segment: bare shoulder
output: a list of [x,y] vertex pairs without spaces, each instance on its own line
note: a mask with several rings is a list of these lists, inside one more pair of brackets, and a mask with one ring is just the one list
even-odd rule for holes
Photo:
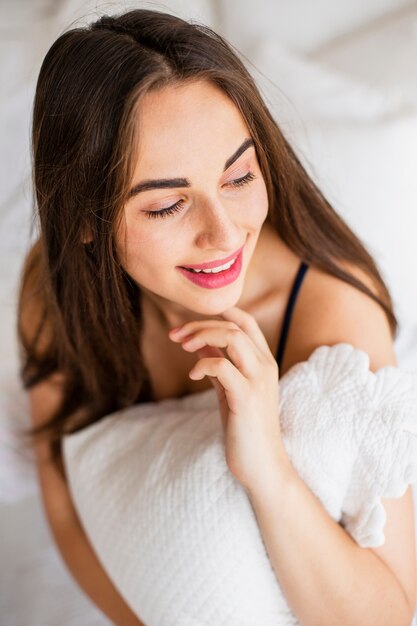
[[[366,294],[342,280],[313,267],[309,267],[299,294],[291,323],[287,346],[282,365],[284,372],[298,362],[307,360],[311,353],[321,345],[333,345],[343,342],[349,343],[355,347],[366,352],[370,358],[370,370],[374,372],[386,365],[398,365],[394,349],[393,341],[387,317],[381,306]],[[415,556],[415,524],[412,489],[409,485],[403,496],[399,498],[381,498],[386,514],[386,523],[384,528],[385,542],[382,546],[370,549],[385,563],[402,587],[410,607],[415,607],[417,583],[417,566]],[[357,278],[376,294],[377,290],[371,278],[361,269],[351,265],[344,264],[344,269]]]
[[[370,370],[374,372],[386,365],[398,366],[391,333],[387,317],[381,306],[371,298],[356,288],[339,279],[314,268],[309,268],[305,278],[304,293],[300,292],[299,307],[293,328],[292,342],[288,353],[290,361],[306,360],[313,350],[320,345],[333,345],[340,342],[346,342],[366,352],[370,358]],[[411,608],[415,607],[417,583],[417,565],[415,557],[415,519],[411,486],[409,486],[401,498],[381,498],[386,513],[385,542],[382,546],[370,549],[386,564],[402,587]],[[376,288],[371,279],[363,270],[351,265],[344,265],[345,269],[376,293]],[[305,280],[310,271],[309,281]]]
[[[352,285],[311,265],[305,276],[299,293],[291,322],[282,368],[283,373],[298,362],[307,360],[310,354],[321,345],[334,345],[338,343],[345,342],[368,353],[370,360],[370,368],[373,372],[385,365],[397,365],[392,335],[387,317],[382,307],[370,297]],[[352,275],[360,280],[376,294],[377,290],[373,280],[360,268],[351,264],[344,264],[343,268]]]

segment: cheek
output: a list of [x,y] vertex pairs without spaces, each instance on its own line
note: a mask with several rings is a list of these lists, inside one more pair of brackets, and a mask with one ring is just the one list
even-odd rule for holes
[[266,186],[264,184],[258,186],[253,193],[249,199],[248,214],[254,222],[263,222],[268,214],[268,198]]
[[128,261],[130,266],[143,273],[155,275],[162,275],[166,274],[167,267],[171,267],[179,259],[186,246],[187,241],[183,237],[179,236],[172,237],[172,229],[168,233],[161,230],[156,233],[147,233],[141,232],[131,236],[128,240]]
[[150,251],[155,248],[155,243],[150,240],[150,238],[145,236],[143,229],[141,229],[130,220],[126,223],[121,225],[115,237],[115,242],[117,251],[123,265],[129,273],[135,272],[136,268],[144,266],[144,262],[151,257]]
[[128,220],[123,230],[118,238],[119,243],[124,246],[129,256],[137,257],[138,256],[146,256],[150,251],[159,249],[161,244],[161,231],[156,228],[149,228],[146,219],[141,220],[138,216],[137,218]]
[[167,229],[150,224],[154,228],[147,228],[147,224],[135,223],[135,220],[129,220],[125,223],[121,224],[115,238],[117,252],[124,268],[134,279],[152,289],[155,285],[155,276],[158,283],[167,278],[167,267],[171,268],[177,264],[182,257],[187,241],[187,237],[183,231],[174,238],[172,236],[172,229],[167,233]]

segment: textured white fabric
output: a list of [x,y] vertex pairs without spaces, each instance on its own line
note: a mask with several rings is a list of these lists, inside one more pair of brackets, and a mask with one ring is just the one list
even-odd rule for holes
[[[87,428],[64,438],[63,450],[71,494],[86,531],[102,563],[128,603],[147,626],[254,626],[290,626],[298,623],[289,608],[272,569],[248,495],[227,468],[224,453],[224,440],[214,388],[194,395],[135,406],[110,415]],[[383,545],[385,514],[380,497],[401,497],[409,483],[417,482],[417,374],[390,365],[371,373],[368,354],[346,343],[316,348],[307,361],[296,364],[280,380],[279,418],[285,446],[296,470],[332,516],[364,547]]]

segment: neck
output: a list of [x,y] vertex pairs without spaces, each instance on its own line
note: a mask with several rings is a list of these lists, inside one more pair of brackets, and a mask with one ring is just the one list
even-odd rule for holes
[[186,308],[176,303],[168,301],[141,287],[142,296],[141,301],[144,316],[147,313],[148,318],[157,323],[163,330],[167,332],[173,328],[184,324],[191,321],[213,319],[221,319],[221,315],[204,315]]

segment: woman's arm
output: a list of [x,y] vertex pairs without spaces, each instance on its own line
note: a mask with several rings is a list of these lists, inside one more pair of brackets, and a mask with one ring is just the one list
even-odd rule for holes
[[[45,442],[39,442],[36,447],[37,467],[43,502],[47,520],[57,546],[71,574],[82,590],[103,613],[117,626],[145,626],[136,616],[121,597],[98,560],[83,530],[73,505],[66,481],[56,466],[51,463],[49,445]],[[39,424],[51,415],[59,399],[59,385],[49,380],[38,384],[29,391],[31,410],[32,424]]]
[[403,588],[392,571],[371,549],[360,547],[340,525],[336,523],[294,469],[283,464],[262,491],[249,495],[268,554],[280,585],[292,610],[302,626],[389,626],[410,626],[414,609],[408,600]]
[[[36,444],[35,451],[38,475],[46,518],[58,549],[71,574],[82,590],[101,611],[117,626],[144,626],[121,597],[98,560],[86,536],[75,511],[64,475],[50,460],[50,447],[47,442],[43,441]],[[31,344],[43,315],[44,305],[42,294],[39,260],[40,250],[38,241],[31,249],[25,262],[20,298],[19,315],[19,329],[27,345]],[[63,376],[57,372],[29,390],[30,414],[32,426],[37,426],[49,420],[61,401]],[[43,329],[37,348],[41,356],[43,350],[47,350],[51,339],[50,327],[48,323]]]
[[[336,523],[290,464],[285,464],[269,477],[264,489],[250,496],[271,562],[290,606],[303,626],[394,626],[410,626],[416,602],[416,565],[412,495],[409,488],[402,498],[390,499],[383,503],[387,516],[384,532],[386,541],[384,545],[374,549],[360,547],[340,525]],[[310,268],[311,273],[297,304],[287,345],[287,369],[297,362],[306,361],[313,350],[320,345],[332,345],[345,341],[368,353],[370,358],[370,370],[374,372],[385,365],[397,365],[391,335],[384,312],[375,302],[351,286],[334,278],[315,272]],[[318,311],[320,315],[312,315],[311,311]]]

